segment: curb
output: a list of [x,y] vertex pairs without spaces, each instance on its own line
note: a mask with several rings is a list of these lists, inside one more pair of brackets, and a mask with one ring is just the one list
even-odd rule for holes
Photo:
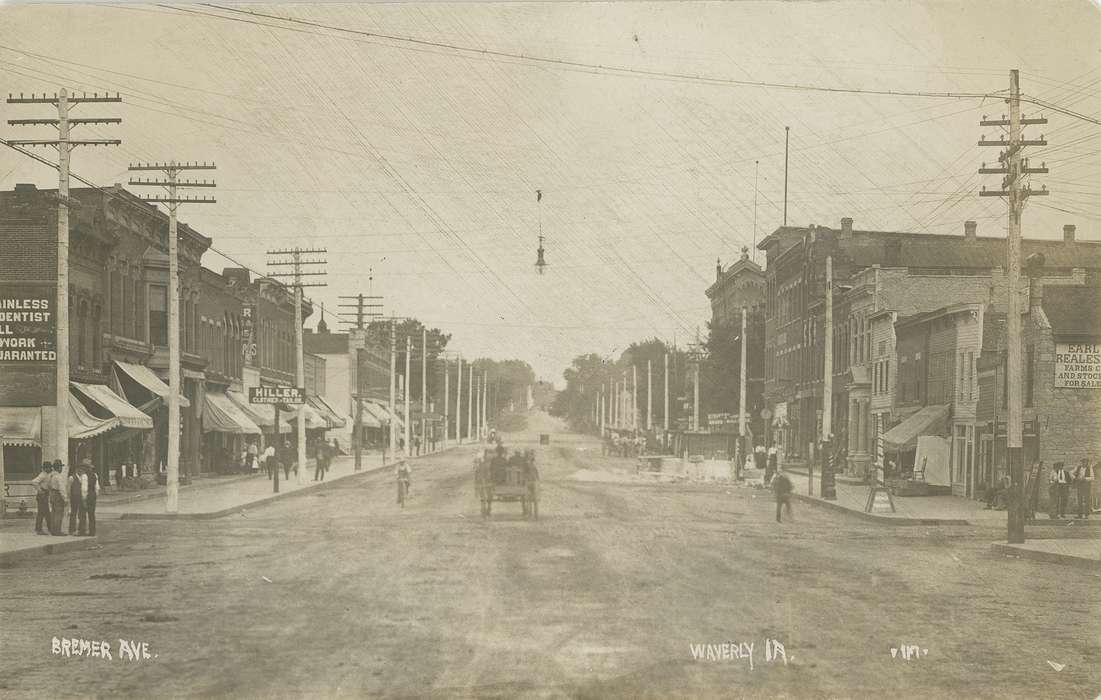
[[994,552],[1004,554],[1016,556],[1020,558],[1052,563],[1060,563],[1081,568],[1101,570],[1101,560],[1073,555],[1034,550],[1003,543],[994,543],[990,546]]
[[296,490],[270,494],[262,498],[217,511],[192,513],[120,513],[117,519],[124,520],[197,520],[216,519],[269,503],[273,501],[314,491],[328,485],[340,483],[353,477],[362,476],[391,468],[400,462],[394,462],[389,464],[355,472],[323,482],[319,482]]
[[[329,485],[336,484],[352,478],[375,473],[392,468],[405,460],[401,460],[383,465],[351,473],[326,481],[320,482],[292,491],[271,494],[259,499],[217,511],[193,513],[124,513],[118,514],[117,519],[122,520],[204,520],[215,519],[267,504],[273,501],[311,492]],[[448,452],[455,447],[450,447],[439,452],[411,457],[416,460]]]
[[801,501],[821,506],[874,522],[899,526],[931,526],[954,525],[970,525],[969,521],[963,519],[939,518],[893,517],[854,510],[838,504],[803,494],[794,493],[794,496]]
[[71,551],[85,549],[98,542],[98,536],[84,537],[73,536],[68,539],[32,547],[28,547],[10,551],[0,552],[0,564],[7,564],[46,555],[58,554]]

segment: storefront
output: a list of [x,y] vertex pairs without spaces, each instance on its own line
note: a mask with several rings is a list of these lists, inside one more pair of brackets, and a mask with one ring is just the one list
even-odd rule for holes
[[240,471],[243,467],[240,456],[245,450],[247,442],[258,440],[261,432],[260,427],[222,391],[207,391],[204,396],[204,405],[202,413],[203,443],[202,469],[207,472],[230,473]]

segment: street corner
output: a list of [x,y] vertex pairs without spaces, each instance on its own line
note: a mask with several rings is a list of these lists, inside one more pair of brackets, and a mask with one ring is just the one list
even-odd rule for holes
[[991,544],[991,549],[995,552],[1011,558],[1061,564],[1083,569],[1101,572],[1101,539],[1055,539],[1051,540],[1034,540],[1016,544],[997,542]]

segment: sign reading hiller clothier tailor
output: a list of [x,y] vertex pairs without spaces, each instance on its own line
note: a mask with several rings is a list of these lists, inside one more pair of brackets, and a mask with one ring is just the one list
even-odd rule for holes
[[276,386],[249,387],[249,404],[305,404],[305,389],[300,387]]
[[49,293],[42,294],[5,287],[0,294],[0,362],[23,363],[40,363],[56,361],[56,347],[55,320],[53,312],[53,300]]
[[1055,380],[1054,387],[1059,388],[1101,388],[1101,344],[1084,344],[1056,343],[1055,358]]

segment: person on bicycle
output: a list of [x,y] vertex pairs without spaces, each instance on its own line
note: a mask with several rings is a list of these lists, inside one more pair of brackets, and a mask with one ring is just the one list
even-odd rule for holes
[[404,485],[406,498],[411,494],[411,468],[408,462],[402,461],[397,468],[397,476],[399,492],[398,497],[398,502],[401,503],[401,490]]

